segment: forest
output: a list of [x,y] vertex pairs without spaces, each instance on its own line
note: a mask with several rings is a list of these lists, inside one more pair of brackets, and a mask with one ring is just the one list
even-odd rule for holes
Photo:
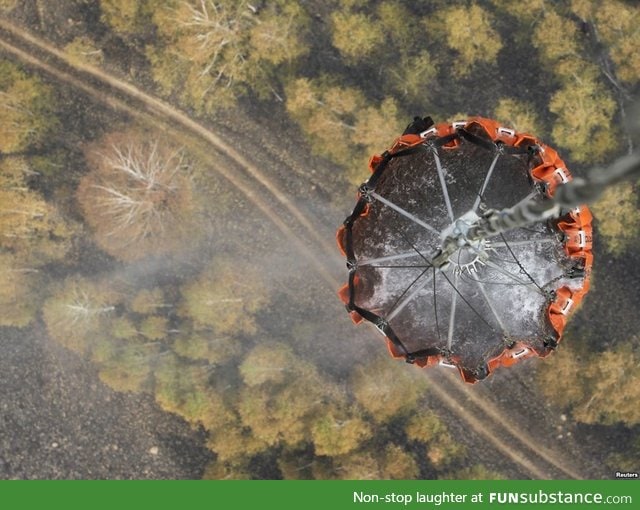
[[[232,179],[241,172],[222,153],[175,125],[176,120],[154,121],[155,110],[113,94],[126,107],[112,108],[98,96],[111,93],[105,84],[95,96],[0,47],[0,332],[19,329],[25,337],[45,330],[48,338],[92,363],[102,382],[117,391],[149,394],[161,408],[205,432],[213,460],[203,468],[203,478],[362,479],[466,478],[477,479],[518,477],[504,464],[480,451],[435,403],[430,382],[419,369],[390,359],[375,333],[352,326],[333,289],[313,266],[323,254],[299,255],[295,243],[333,243],[333,233],[351,206],[357,187],[367,176],[368,158],[387,149],[414,115],[430,115],[439,122],[474,115],[492,117],[517,130],[536,134],[558,150],[575,174],[629,152],[640,140],[632,140],[623,126],[640,89],[640,7],[632,0],[507,1],[293,0],[63,0],[59,2],[0,0],[0,36],[9,34],[5,21],[37,35],[63,56],[67,69],[96,70],[128,83],[213,132],[277,184],[288,198],[273,207],[278,218],[289,217],[288,204],[309,212],[317,227],[287,233],[266,217],[264,191],[245,193]],[[640,181],[611,187],[593,208],[596,224],[594,289],[575,316],[558,351],[547,359],[515,367],[532,407],[550,408],[572,424],[575,435],[601,438],[597,462],[611,469],[636,469],[640,452],[640,293]],[[344,278],[337,248],[325,267],[339,281]]]

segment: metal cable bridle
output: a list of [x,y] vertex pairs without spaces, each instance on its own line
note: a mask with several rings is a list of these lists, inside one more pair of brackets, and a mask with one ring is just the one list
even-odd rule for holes
[[623,181],[640,177],[640,149],[621,157],[608,167],[592,167],[584,178],[580,177],[557,187],[553,196],[549,200],[538,201],[533,197],[523,199],[511,208],[488,211],[472,225],[446,237],[443,241],[441,250],[433,259],[433,264],[437,267],[443,267],[448,263],[449,257],[461,247],[482,240],[496,236],[508,231],[551,219],[560,217],[564,211],[594,202],[598,199],[607,187]]

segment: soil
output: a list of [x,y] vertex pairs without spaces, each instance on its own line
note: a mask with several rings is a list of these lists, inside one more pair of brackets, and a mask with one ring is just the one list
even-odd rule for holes
[[23,330],[0,328],[0,337],[0,479],[199,479],[213,455],[204,447],[205,431],[192,429],[185,421],[174,415],[162,411],[148,395],[114,392],[100,382],[91,364],[49,340],[34,327],[27,335]]

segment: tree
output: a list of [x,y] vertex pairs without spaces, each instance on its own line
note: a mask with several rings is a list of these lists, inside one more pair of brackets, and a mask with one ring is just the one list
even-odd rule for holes
[[277,464],[283,479],[288,480],[302,480],[314,478],[313,469],[314,465],[326,459],[315,457],[313,452],[308,449],[284,448],[278,456],[277,460]]
[[131,310],[136,313],[145,315],[156,313],[159,309],[170,308],[172,305],[166,302],[162,288],[156,287],[152,289],[142,289],[138,291],[130,305]]
[[370,57],[384,42],[384,35],[374,25],[374,20],[368,15],[363,13],[353,12],[336,11],[331,15],[332,29],[332,43],[346,59],[354,61],[362,60]]
[[9,153],[23,152],[30,148],[37,147],[45,142],[50,135],[57,129],[58,123],[54,110],[55,102],[53,90],[36,77],[30,76],[13,63],[0,58],[0,153]]
[[571,20],[560,15],[552,9],[544,10],[545,13],[542,19],[535,28],[532,37],[533,46],[537,49],[543,62],[550,66],[556,65],[559,61],[566,60],[578,61],[582,60],[578,43],[578,29],[575,23]]
[[0,0],[0,9],[4,10],[9,11],[13,9],[17,3],[17,0]]
[[397,104],[392,98],[386,98],[377,106],[370,106],[360,90],[332,85],[324,78],[316,80],[301,78],[290,83],[286,88],[286,107],[292,118],[298,122],[310,141],[313,152],[324,156],[347,168],[347,177],[354,183],[361,183],[363,172],[369,157],[375,152],[383,152],[402,131],[403,125]]
[[492,27],[492,20],[490,14],[479,5],[473,4],[469,6],[453,6],[437,12],[433,20],[426,20],[426,26],[427,30],[442,38],[447,45],[455,52],[453,67],[454,72],[460,76],[468,75],[472,70],[474,65],[478,63],[490,63],[495,62],[497,56],[503,45],[499,34]]
[[[510,0],[490,0],[496,10],[502,13],[508,14],[515,17],[522,25],[528,29],[539,20],[540,16],[548,9],[547,0],[529,0],[525,3],[515,3]],[[520,34],[515,34],[516,38]]]
[[181,333],[175,341],[173,345],[174,352],[179,355],[194,360],[202,360],[207,362],[212,365],[225,363],[241,354],[243,349],[242,342],[231,336],[220,336],[211,331],[205,330],[193,330],[189,327],[186,331]]
[[389,444],[381,449],[360,451],[335,459],[335,472],[340,479],[355,480],[398,479],[414,479],[418,477],[419,473],[417,462],[409,452],[397,445]]
[[74,61],[90,64],[94,66],[99,66],[103,64],[104,60],[104,54],[101,48],[97,47],[94,41],[88,37],[84,36],[81,36],[76,38],[65,46],[65,53]]
[[36,292],[38,288],[37,269],[26,267],[21,267],[16,257],[8,253],[0,252],[0,326],[24,327],[28,325],[35,317],[41,297],[40,292]]
[[359,404],[368,412],[374,422],[383,423],[402,412],[412,409],[423,395],[427,386],[426,381],[422,373],[416,370],[408,370],[406,366],[384,357],[380,357],[370,363],[358,366],[354,369],[350,384],[354,395]]
[[412,414],[405,424],[405,432],[409,440],[414,441],[418,441],[426,444],[435,441],[438,437],[447,432],[446,426],[433,412],[421,411]]
[[224,429],[235,421],[234,414],[224,401],[223,397],[208,385],[208,378],[207,367],[183,363],[173,355],[169,354],[162,358],[154,372],[154,392],[156,401],[164,410],[178,414],[193,424],[200,424],[208,430],[213,431]]
[[584,50],[579,43],[577,23],[549,9],[534,31],[533,44],[538,49],[542,61],[554,74],[561,87],[553,95],[549,104],[549,110],[556,115],[551,134],[554,141],[558,146],[567,148],[572,159],[578,162],[586,162],[601,160],[616,149],[618,144],[617,134],[611,125],[618,106],[611,92],[601,83],[600,68],[583,56]]
[[112,321],[111,334],[116,338],[124,340],[128,340],[135,339],[140,333],[133,322],[129,317],[125,316],[121,316],[116,318]]
[[128,0],[100,0],[100,8],[102,13],[101,19],[113,29],[117,34],[126,39],[133,37],[141,32],[149,29],[150,21],[150,6],[148,0],[139,0],[135,2]]
[[395,139],[402,133],[404,127],[403,122],[399,120],[402,116],[397,103],[393,98],[386,98],[376,107],[369,106],[358,113],[357,120],[355,126],[354,142],[359,143],[364,146],[364,150],[369,158],[373,154],[380,153],[392,144]]
[[244,426],[251,430],[253,436],[268,446],[284,445],[294,448],[310,438],[310,428],[322,411],[324,399],[333,397],[333,386],[321,377],[314,365],[297,357],[288,346],[280,343],[271,343],[257,346],[248,353],[240,367],[240,373],[246,385],[241,389],[237,409]]
[[527,133],[535,135],[539,137],[544,134],[539,117],[533,104],[523,102],[510,98],[501,98],[496,106],[494,113],[495,118],[502,121],[507,125],[522,133]]
[[217,459],[226,465],[233,466],[239,464],[241,465],[252,456],[266,449],[268,446],[265,441],[255,436],[252,432],[250,428],[243,425],[239,420],[227,422],[225,426],[210,432],[207,442],[207,447],[216,454]]
[[[546,397],[553,403],[561,407],[568,407],[584,399],[585,393],[585,382],[581,373],[586,360],[573,346],[571,339],[565,339],[553,356],[546,359],[539,365],[537,377],[538,383]],[[578,384],[563,384],[563,381],[583,381]]]
[[640,80],[640,53],[638,49],[640,45],[640,31],[637,20],[640,15],[640,10],[638,6],[616,0],[609,0],[592,7],[591,13],[595,20],[598,33],[609,50],[609,56],[616,66],[616,75],[623,82],[634,87]]
[[107,253],[124,260],[134,260],[151,253],[158,254],[180,248],[187,234],[186,229],[192,206],[191,167],[182,149],[157,140],[150,140],[147,134],[133,131],[125,133],[113,133],[106,136],[87,150],[87,157],[91,170],[81,181],[76,195],[84,213],[85,218],[94,231],[96,241]]
[[[628,426],[633,426],[640,423],[640,412],[637,405],[637,400],[640,395],[640,356],[638,352],[638,337],[617,345],[611,350],[603,352],[591,352],[584,354],[569,349],[566,345],[552,358],[542,366],[538,377],[538,381],[546,395],[557,405],[570,408],[575,419],[583,423],[608,425],[621,422]],[[558,382],[568,380],[580,381],[580,384],[563,385]]]
[[253,348],[245,357],[239,368],[240,373],[245,384],[250,387],[258,386],[268,383],[277,385],[292,379],[292,374],[301,372],[296,364],[301,361],[293,352],[289,346],[279,343],[263,343]]
[[141,323],[140,328],[140,333],[149,340],[160,340],[166,337],[167,333],[168,321],[166,317],[156,315],[146,316]]
[[426,455],[433,466],[439,470],[459,460],[465,454],[465,449],[463,445],[456,442],[448,430],[447,425],[433,413],[425,411],[414,412],[405,425],[405,431],[409,440],[418,441],[424,444]]
[[[425,47],[429,40],[419,21],[419,17],[400,1],[394,0],[382,1],[374,8],[361,2],[352,2],[343,0],[331,16],[331,34],[333,46],[338,49],[347,64],[359,67],[351,73],[366,73],[368,77],[375,80],[378,92],[395,97],[402,96],[402,102],[409,108],[423,108],[430,89],[426,85],[435,79],[437,71],[434,60]],[[374,65],[379,69],[374,78],[371,73]]]
[[429,87],[426,85],[435,81],[437,74],[437,69],[435,60],[427,50],[423,49],[415,54],[411,54],[401,55],[400,59],[395,59],[387,69],[385,76],[386,82],[395,96],[400,95],[404,97],[407,101],[423,107],[430,97]]
[[612,424],[621,422],[628,426],[633,426],[640,423],[640,408],[637,404],[640,397],[640,356],[638,352],[638,337],[619,345],[612,350],[599,353],[593,357],[587,367],[584,375],[590,383],[584,399],[574,407],[573,415],[579,421],[586,423]]
[[296,446],[309,438],[309,427],[313,419],[317,415],[323,394],[321,382],[309,364],[302,362],[312,373],[300,370],[301,376],[288,378],[284,383],[276,385],[268,383],[253,387],[245,387],[241,390],[238,409],[243,425],[251,429],[252,435],[269,446],[281,444],[291,446]]
[[71,221],[64,219],[54,206],[45,201],[41,195],[29,187],[27,181],[35,174],[25,158],[12,156],[0,160],[0,247],[20,258],[21,262],[33,268],[63,258],[71,248],[72,238],[77,228]]
[[81,354],[88,352],[94,343],[108,331],[107,320],[110,316],[115,314],[116,306],[118,299],[114,292],[102,282],[95,282],[79,277],[69,277],[59,284],[55,285],[53,294],[43,305],[43,316],[49,335],[63,346]]
[[338,456],[346,454],[356,449],[365,441],[372,437],[373,431],[358,409],[350,409],[346,406],[329,406],[311,427],[311,435],[314,445],[316,455],[331,456]]
[[505,478],[502,474],[496,471],[488,469],[487,467],[482,464],[475,464],[472,466],[463,468],[455,471],[444,476],[439,477],[439,479],[446,480],[504,480]]
[[136,392],[146,389],[151,373],[150,358],[152,355],[145,345],[135,344],[127,344],[113,350],[110,357],[104,360],[101,364],[99,372],[99,376],[102,381],[116,391],[125,392]]
[[613,117],[617,109],[617,105],[610,92],[598,82],[590,80],[578,79],[567,83],[557,92],[553,95],[549,104],[549,110],[558,116],[552,128],[552,138],[558,146],[567,148],[573,160],[579,162],[585,162],[602,161],[605,156],[615,151],[618,145],[617,133],[611,126]]
[[298,122],[311,142],[314,153],[323,155],[347,167],[354,159],[354,148],[351,143],[356,132],[355,122],[358,114],[366,105],[365,98],[361,92],[353,88],[345,88],[326,84],[321,80],[312,80],[304,78],[300,78],[289,84],[286,89],[286,107],[292,118]]
[[196,327],[200,329],[210,328],[214,334],[218,336],[252,334],[258,331],[255,316],[268,302],[268,290],[258,269],[244,262],[221,258],[212,260],[195,281],[184,286],[181,290],[183,301],[180,311],[181,315],[192,319]]
[[245,1],[238,2],[231,0],[188,0],[180,2],[174,1],[155,9],[153,19],[164,41],[163,45],[150,49],[149,54],[156,80],[167,93],[177,92],[185,102],[200,112],[210,112],[220,107],[232,105],[236,98],[251,89],[262,95],[277,88],[276,73],[309,51],[304,39],[309,20],[304,10],[298,3],[279,0],[257,7]]
[[628,182],[606,189],[600,199],[594,204],[590,206],[597,219],[599,236],[604,239],[607,249],[615,255],[622,255],[624,251],[637,244],[640,237],[640,213],[638,191],[638,186]]

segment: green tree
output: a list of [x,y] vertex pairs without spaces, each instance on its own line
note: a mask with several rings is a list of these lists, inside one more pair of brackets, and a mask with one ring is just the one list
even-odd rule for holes
[[331,15],[332,29],[332,43],[347,60],[358,61],[369,58],[380,46],[384,44],[384,34],[377,29],[371,16],[363,13],[355,12],[336,11]]
[[64,258],[72,246],[72,240],[77,228],[74,223],[64,218],[53,205],[45,201],[41,195],[28,186],[27,180],[35,174],[24,157],[8,157],[0,160],[0,248],[7,250],[21,259],[22,263],[34,267]]
[[181,362],[177,357],[170,354],[163,357],[154,372],[154,389],[155,399],[164,410],[178,414],[193,424],[201,424],[208,430],[216,431],[234,423],[235,417],[220,394],[214,391],[208,384],[208,378],[207,367],[194,365]]
[[429,85],[436,77],[437,69],[433,58],[425,47],[430,39],[419,22],[419,17],[400,1],[388,0],[381,2],[374,8],[361,2],[341,1],[339,9],[335,10],[331,17],[331,34],[333,46],[337,48],[348,65],[358,67],[352,73],[364,72],[371,75],[370,67],[374,61],[381,71],[374,76],[379,89],[386,95],[397,97],[402,96],[403,104],[409,103],[409,107],[423,107],[429,94]]
[[305,36],[309,21],[304,9],[297,3],[284,0],[270,2],[257,8],[247,2],[203,0],[191,0],[180,2],[174,0],[155,8],[153,19],[163,40],[161,45],[149,49],[155,79],[166,92],[179,94],[185,102],[200,112],[211,112],[222,106],[228,106],[234,103],[235,99],[249,90],[264,94],[278,87],[277,75],[285,70],[286,66],[308,52]]
[[178,336],[173,345],[173,350],[181,356],[195,360],[201,360],[206,361],[211,364],[220,364],[228,362],[229,360],[238,356],[242,353],[242,342],[231,336],[220,336],[209,330],[193,330],[190,328]]
[[411,415],[405,425],[405,431],[409,440],[418,441],[425,445],[426,456],[434,467],[440,470],[449,465],[461,459],[465,453],[465,449],[463,445],[455,441],[444,422],[438,418],[435,414],[425,411],[419,411]]
[[154,315],[144,318],[140,325],[140,333],[149,340],[161,340],[167,336],[168,319],[165,317]]
[[601,197],[591,208],[596,217],[599,235],[604,239],[607,249],[615,255],[620,255],[632,246],[637,246],[640,235],[640,213],[638,191],[638,185],[631,183],[624,183],[606,189]]
[[522,133],[528,133],[540,137],[544,134],[537,110],[533,104],[523,102],[510,98],[501,98],[495,108],[494,113],[495,118],[505,122],[506,125],[511,127]]
[[356,132],[355,124],[358,113],[365,107],[366,102],[362,93],[356,89],[327,85],[323,81],[300,78],[289,84],[286,89],[286,107],[292,118],[298,122],[311,142],[312,148],[314,153],[323,155],[347,167],[354,160],[354,149],[351,144]]
[[101,48],[98,47],[93,40],[85,36],[81,36],[76,38],[65,46],[65,53],[74,61],[90,64],[96,66],[102,65],[104,61],[104,54]]
[[110,357],[106,359],[101,363],[99,371],[99,376],[102,381],[116,391],[125,392],[136,392],[147,389],[147,384],[150,380],[151,371],[150,360],[153,355],[145,345],[128,344],[113,350]]
[[322,406],[323,400],[331,395],[332,386],[319,375],[314,365],[299,358],[284,344],[273,343],[257,346],[247,354],[239,369],[245,385],[240,392],[238,409],[243,425],[251,430],[253,436],[270,446],[280,445],[296,446],[309,439],[310,429]]
[[640,7],[616,0],[609,0],[605,2],[594,2],[590,0],[572,0],[572,10],[584,20],[594,23],[597,34],[608,50],[609,57],[615,66],[615,74],[622,82],[634,87],[640,79],[640,55],[638,51],[640,47],[640,30],[636,21],[640,13]]
[[101,19],[115,31],[119,35],[125,39],[129,39],[149,29],[151,18],[151,8],[149,0],[138,0],[134,2],[127,0],[100,0],[100,8],[102,13]]
[[503,45],[499,34],[492,26],[493,21],[490,13],[475,3],[469,6],[452,6],[437,12],[435,16],[426,21],[426,29],[447,44],[455,53],[453,68],[454,72],[460,76],[468,75],[477,63],[494,63],[497,56]]
[[148,134],[131,131],[109,134],[90,147],[86,153],[91,171],[81,181],[76,195],[87,221],[94,231],[96,241],[107,253],[124,260],[136,260],[150,253],[156,254],[179,249],[185,238],[192,206],[191,167],[182,149],[149,138]]
[[573,415],[579,421],[588,423],[612,424],[621,422],[629,426],[637,425],[640,421],[640,408],[637,404],[640,397],[640,356],[638,352],[638,339],[637,338],[617,346],[612,350],[599,353],[591,360],[584,375],[589,381],[589,390],[585,392],[585,398],[574,407]]
[[309,424],[318,411],[322,395],[322,391],[317,380],[305,374],[304,378],[292,379],[280,385],[273,385],[267,384],[254,387],[246,387],[241,391],[238,409],[243,425],[250,428],[253,436],[270,446],[281,444],[292,446],[296,446],[309,438]]
[[397,445],[390,444],[381,449],[360,451],[335,459],[335,470],[337,478],[351,480],[403,479],[415,479],[419,474],[419,469],[416,461],[410,453]]
[[288,480],[305,480],[314,478],[313,469],[314,465],[324,461],[327,458],[321,458],[317,457],[308,449],[296,449],[284,448],[277,458],[277,464],[283,479]]
[[111,334],[116,338],[124,340],[128,340],[135,339],[140,333],[136,327],[134,323],[129,317],[125,316],[121,316],[114,319],[111,324]]
[[171,308],[171,304],[166,302],[162,288],[156,287],[152,289],[142,289],[137,292],[130,305],[131,310],[136,313],[146,315],[155,313],[161,309]]
[[[418,53],[401,55],[399,59],[395,59],[393,63],[389,66],[385,75],[386,82],[394,96],[400,95],[408,102],[424,107],[424,106],[430,98],[429,85],[436,80],[437,72],[436,61],[427,50],[421,49]],[[403,131],[398,131],[395,136],[399,135]]]
[[538,383],[546,397],[555,404],[561,407],[566,407],[585,399],[585,383],[575,384],[558,384],[558,381],[577,381],[582,380],[583,365],[586,361],[582,356],[572,345],[571,339],[565,339],[555,353],[539,364],[537,377]]
[[567,148],[572,159],[578,162],[589,162],[602,159],[616,149],[618,144],[617,133],[612,127],[612,121],[618,107],[611,91],[603,85],[599,67],[585,56],[587,52],[581,43],[576,22],[549,8],[535,29],[532,38],[534,47],[538,49],[542,62],[555,76],[561,88],[554,93],[549,103],[549,110],[556,115],[551,134],[554,141],[559,147]]
[[279,343],[267,343],[256,346],[245,357],[239,368],[240,373],[245,384],[250,387],[258,386],[266,383],[275,384],[281,384],[292,378],[292,374],[300,372],[297,363],[301,361],[293,352],[289,346]]
[[[538,381],[546,395],[557,405],[570,408],[575,419],[584,423],[609,425],[620,422],[628,426],[637,425],[640,421],[640,412],[636,404],[640,390],[640,367],[638,349],[638,337],[619,344],[612,349],[604,352],[592,352],[584,354],[569,350],[566,345],[540,369]],[[580,381],[580,384],[558,386],[558,380],[567,380]]]
[[499,12],[513,16],[525,27],[529,29],[533,25],[538,21],[541,15],[548,9],[547,0],[529,0],[525,3],[515,3],[511,0],[490,0],[493,5]]
[[203,271],[197,280],[184,286],[181,290],[183,301],[180,312],[183,316],[191,318],[197,327],[202,329],[211,328],[214,334],[220,336],[231,335],[254,334],[257,330],[255,314],[268,303],[268,290],[263,281],[260,271],[256,268],[240,261],[233,261],[229,259],[214,259]]
[[310,142],[313,152],[324,156],[347,168],[347,176],[351,182],[360,183],[366,173],[366,162],[373,153],[379,153],[385,150],[402,131],[403,124],[397,103],[392,98],[386,98],[377,106],[369,106],[362,92],[354,88],[346,88],[329,84],[325,79],[312,80],[301,78],[289,83],[286,89],[286,106],[291,117],[299,123]]
[[55,112],[55,100],[53,89],[42,82],[39,78],[29,75],[14,64],[4,59],[0,59],[0,153],[10,153],[23,152],[28,149],[42,145],[58,127],[58,122]]
[[217,460],[232,468],[236,465],[241,465],[250,457],[268,448],[268,444],[263,440],[255,435],[249,427],[244,426],[240,420],[226,422],[225,426],[210,432],[207,442],[207,447],[216,454]]
[[475,465],[457,470],[444,476],[439,477],[439,479],[448,480],[504,480],[505,478],[502,474],[496,471],[492,470],[481,464],[475,464]]
[[532,41],[533,45],[538,51],[543,62],[548,65],[553,66],[563,60],[571,60],[578,61],[582,59],[579,43],[578,29],[574,21],[562,16],[552,9],[546,9],[542,20],[537,24],[532,35]]
[[427,386],[424,375],[420,371],[409,368],[386,357],[382,357],[366,365],[359,365],[354,369],[350,384],[354,395],[359,404],[366,410],[375,422],[380,423],[385,422],[402,412],[412,409],[424,394]]
[[346,454],[356,449],[365,441],[373,437],[373,429],[358,410],[344,406],[329,406],[311,427],[311,435],[314,445],[316,455],[337,456]]
[[115,314],[116,305],[119,301],[117,296],[104,282],[93,282],[87,279],[73,276],[66,279],[62,282],[54,286],[53,295],[45,301],[43,308],[43,316],[49,335],[63,346],[81,354],[87,353],[95,342],[108,331],[108,319]]
[[552,138],[558,146],[567,148],[573,160],[579,162],[585,162],[602,161],[605,156],[616,150],[618,144],[616,131],[612,127],[612,119],[617,109],[617,105],[610,92],[598,82],[587,80],[576,80],[568,83],[553,95],[549,104],[550,111],[556,115],[557,119],[552,128]]

